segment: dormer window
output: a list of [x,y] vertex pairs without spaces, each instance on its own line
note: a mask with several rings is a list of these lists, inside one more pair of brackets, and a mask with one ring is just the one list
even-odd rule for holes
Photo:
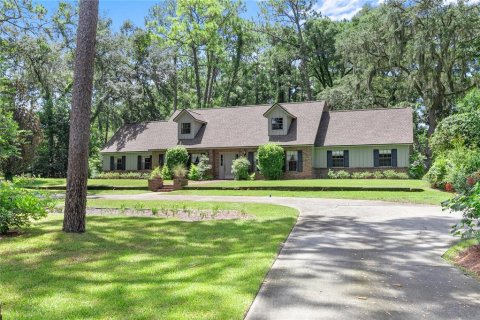
[[190,134],[191,132],[191,123],[189,122],[185,123],[181,123],[181,134]]
[[277,117],[275,118],[271,118],[272,131],[273,130],[283,130],[283,118],[281,117]]

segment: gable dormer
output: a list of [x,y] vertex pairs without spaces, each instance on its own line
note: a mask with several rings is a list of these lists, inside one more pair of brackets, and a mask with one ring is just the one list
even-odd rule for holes
[[292,121],[297,118],[287,110],[284,107],[277,103],[274,104],[262,115],[268,119],[268,132],[269,136],[282,135],[287,135]]
[[177,115],[173,120],[173,121],[178,123],[178,140],[187,139],[193,139],[196,135],[202,126],[207,123],[204,119],[201,114],[186,109],[182,109]]

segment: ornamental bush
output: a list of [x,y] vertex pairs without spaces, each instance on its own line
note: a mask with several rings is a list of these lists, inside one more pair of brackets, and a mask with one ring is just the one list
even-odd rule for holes
[[38,220],[48,215],[48,211],[54,208],[54,201],[46,194],[40,193],[37,191],[30,191],[17,187],[10,183],[6,182],[0,182],[0,234],[5,234],[13,228],[20,228],[29,226],[32,220]]
[[189,155],[185,147],[181,146],[176,146],[167,150],[166,155],[166,167],[167,165],[171,171],[174,167],[178,165],[183,165],[185,168],[187,165]]
[[261,145],[258,150],[258,154],[259,168],[261,173],[266,179],[271,180],[275,180],[281,178],[283,174],[283,169],[285,162],[285,158],[284,149],[280,146],[276,144],[272,143],[266,143],[268,144]]
[[206,155],[201,155],[197,167],[199,175],[199,180],[207,180],[210,169],[211,171],[212,166],[209,159]]
[[464,238],[469,238],[476,237],[480,242],[480,182],[477,182],[474,186],[463,193],[453,198],[442,203],[443,210],[449,210],[455,212],[462,212],[463,217],[461,221],[453,227],[452,232],[456,235],[460,235]]
[[200,174],[197,165],[193,164],[192,163],[190,169],[188,173],[188,178],[189,180],[198,181],[200,180]]
[[172,171],[170,169],[167,165],[162,166],[161,175],[163,179],[164,180],[171,180],[173,177]]
[[240,158],[234,160],[232,163],[232,174],[234,175],[234,179],[237,180],[249,180],[250,178],[249,172],[249,168],[251,164],[247,158],[245,157],[238,157]]

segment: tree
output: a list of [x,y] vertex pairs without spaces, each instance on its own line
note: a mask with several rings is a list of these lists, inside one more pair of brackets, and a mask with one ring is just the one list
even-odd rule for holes
[[88,163],[88,155],[90,135],[90,119],[94,70],[95,48],[95,44],[98,16],[98,0],[81,0],[79,7],[79,20],[77,32],[77,38],[71,115],[70,122],[69,157],[68,165],[67,182],[63,227],[63,231],[68,232],[85,232],[86,201],[87,191]]

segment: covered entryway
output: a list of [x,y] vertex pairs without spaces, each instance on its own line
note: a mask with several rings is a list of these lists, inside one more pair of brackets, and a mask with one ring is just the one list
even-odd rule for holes
[[233,160],[236,158],[236,153],[232,152],[222,152],[220,153],[219,166],[219,170],[218,175],[219,179],[233,179],[234,177],[231,169]]

